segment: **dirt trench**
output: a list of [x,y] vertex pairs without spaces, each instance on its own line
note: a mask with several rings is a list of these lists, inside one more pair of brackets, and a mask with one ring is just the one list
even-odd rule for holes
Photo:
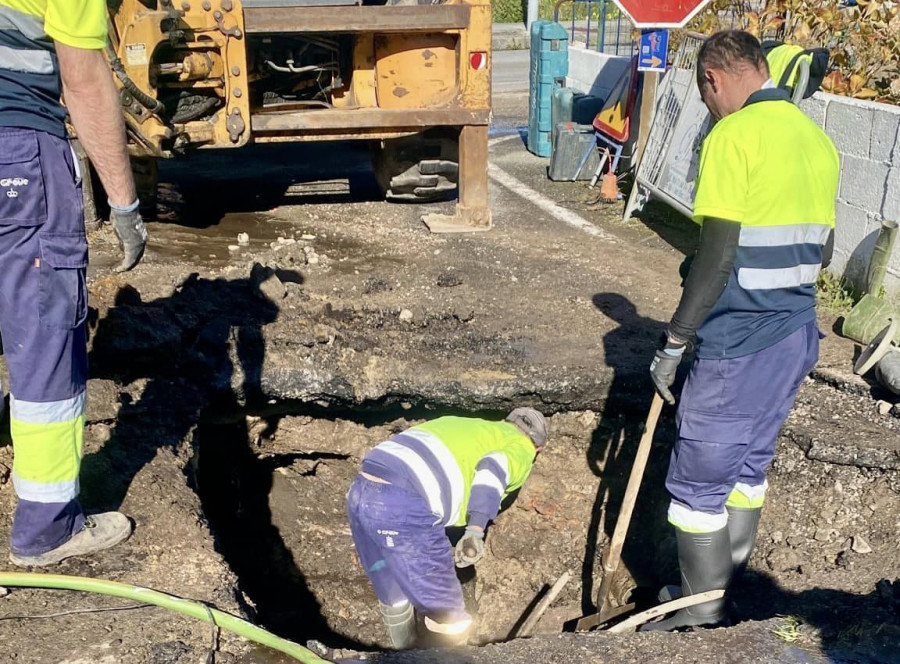
[[[334,646],[367,650],[387,646],[375,599],[357,562],[344,513],[344,496],[368,447],[420,419],[405,417],[377,423],[309,416],[284,416],[274,420],[198,427],[197,487],[218,545],[263,624],[299,641],[315,638]],[[796,615],[821,634],[822,646],[852,649],[890,626],[881,622],[891,613],[889,604],[876,589],[877,582],[896,574],[896,512],[890,509],[900,488],[896,473],[809,461],[797,445],[783,438],[770,479],[772,489],[749,572],[738,600],[738,613],[744,620],[763,620],[779,614]],[[557,414],[551,418],[552,444],[540,458],[524,490],[489,530],[487,554],[474,579],[465,579],[467,595],[478,613],[474,642],[484,644],[506,640],[537,593],[568,569],[574,577],[541,623],[539,632],[558,633],[572,627],[571,622],[593,608],[592,592],[600,578],[600,554],[612,531],[641,423],[625,417],[609,423],[592,411]],[[632,599],[647,605],[652,588],[677,578],[673,543],[665,523],[666,498],[661,483],[671,438],[666,425],[658,436],[624,557],[625,569],[614,589],[617,603]]]

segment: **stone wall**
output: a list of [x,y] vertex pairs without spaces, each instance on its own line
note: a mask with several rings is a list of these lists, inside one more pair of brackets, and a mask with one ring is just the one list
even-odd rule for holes
[[630,62],[630,58],[605,54],[579,45],[569,44],[569,73],[566,80],[566,85],[582,92],[604,98],[609,95],[613,87]]

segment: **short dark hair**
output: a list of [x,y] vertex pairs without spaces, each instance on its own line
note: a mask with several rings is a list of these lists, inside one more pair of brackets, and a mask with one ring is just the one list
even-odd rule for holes
[[698,86],[702,89],[705,79],[705,72],[709,69],[719,69],[734,72],[748,66],[758,70],[768,71],[768,65],[760,43],[756,37],[746,31],[736,30],[728,30],[715,33],[703,42],[698,52],[696,71]]

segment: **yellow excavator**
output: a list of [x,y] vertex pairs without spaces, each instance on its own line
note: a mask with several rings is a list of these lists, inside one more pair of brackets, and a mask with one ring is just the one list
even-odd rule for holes
[[135,170],[145,195],[155,190],[157,159],[176,158],[193,150],[239,148],[251,143],[361,139],[371,142],[375,176],[387,199],[424,202],[446,199],[459,189],[456,215],[435,220],[432,230],[477,229],[491,226],[487,195],[487,140],[490,117],[491,21],[489,0],[307,0],[108,0],[109,24],[108,60],[118,83]]

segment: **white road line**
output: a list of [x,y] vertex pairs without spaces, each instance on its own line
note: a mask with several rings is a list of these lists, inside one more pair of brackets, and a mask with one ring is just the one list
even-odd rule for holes
[[499,135],[489,140],[489,146],[491,146],[510,140],[514,138],[519,138],[520,134],[518,130],[511,130],[511,133],[504,135]]
[[488,164],[488,177],[560,221],[579,229],[591,235],[612,243],[618,243],[619,239],[591,223],[573,211],[560,206],[550,199],[529,187],[494,164]]

